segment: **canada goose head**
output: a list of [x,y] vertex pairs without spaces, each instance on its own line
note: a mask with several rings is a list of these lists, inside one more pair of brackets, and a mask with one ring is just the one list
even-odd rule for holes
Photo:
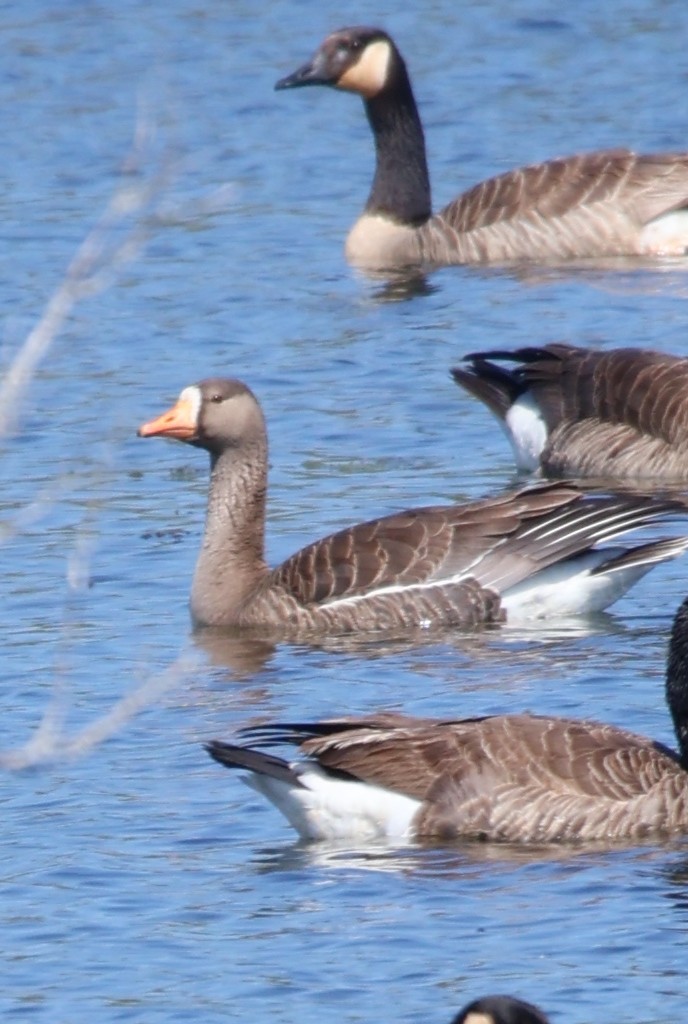
[[213,456],[232,448],[238,448],[255,439],[265,437],[265,424],[259,404],[250,389],[241,381],[234,379],[208,378],[186,388],[181,392],[177,401],[171,408],[156,418],[142,425],[137,432],[140,437],[158,436],[175,439],[206,450]]
[[475,1000],[465,1007],[454,1019],[453,1024],[549,1024],[548,1018],[538,1007],[514,997],[497,995],[485,997]]
[[390,36],[383,29],[368,27],[348,27],[334,32],[327,37],[310,60],[293,73],[279,80],[274,87],[279,90],[309,85],[325,85],[358,94],[367,100],[374,98],[397,81],[399,75],[406,72],[403,60]]

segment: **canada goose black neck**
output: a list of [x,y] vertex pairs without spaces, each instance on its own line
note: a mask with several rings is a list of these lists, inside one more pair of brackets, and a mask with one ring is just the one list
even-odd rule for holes
[[682,604],[673,621],[667,667],[666,686],[667,701],[671,713],[683,767],[688,771],[688,597]]
[[375,141],[376,153],[376,170],[366,209],[367,213],[379,213],[411,226],[420,226],[431,217],[431,189],[426,156],[424,133],[406,68],[402,58],[394,47],[390,69],[391,81],[379,93],[363,101]]
[[366,214],[384,216],[405,227],[419,227],[431,217],[431,193],[423,130],[405,62],[390,36],[382,29],[362,25],[336,30],[326,38],[310,60],[295,72],[275,83],[278,90],[314,85],[325,86],[359,95],[363,101],[376,146],[376,169],[370,194],[365,209]]

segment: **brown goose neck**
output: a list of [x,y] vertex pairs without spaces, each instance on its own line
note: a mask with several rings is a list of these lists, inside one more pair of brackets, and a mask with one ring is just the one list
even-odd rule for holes
[[267,446],[256,439],[237,448],[228,448],[219,453],[211,453],[209,494],[203,547],[208,543],[216,550],[219,545],[226,554],[248,564],[264,565],[264,532],[267,480]]
[[191,611],[195,625],[231,625],[240,622],[242,609],[268,573],[264,555],[264,532],[267,477],[267,445],[255,438],[236,448],[228,448],[218,453],[211,453],[210,485],[204,535],[194,575],[191,597]]
[[366,206],[366,212],[386,215],[401,223],[420,227],[431,215],[431,189],[425,147],[424,133],[409,79],[405,67],[400,65],[392,88],[385,89],[365,102],[365,108],[375,141],[376,155],[376,168],[372,187]]

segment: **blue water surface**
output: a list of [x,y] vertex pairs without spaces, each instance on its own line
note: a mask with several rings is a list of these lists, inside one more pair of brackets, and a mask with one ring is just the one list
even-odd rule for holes
[[262,716],[308,718],[387,707],[423,714],[469,715],[525,709],[608,720],[673,742],[662,690],[667,628],[686,591],[686,559],[658,568],[607,615],[543,631],[510,629],[410,644],[241,645],[191,635],[186,601],[205,511],[207,460],[193,448],[136,439],[137,425],[166,408],[182,387],[212,373],[239,375],[252,386],[266,411],[272,445],[267,554],[273,563],[330,529],[405,506],[460,500],[497,490],[514,478],[510,450],[490,414],[453,385],[448,371],[467,351],[561,340],[686,351],[688,273],[681,267],[544,270],[446,269],[407,291],[362,277],[344,264],[342,242],[368,191],[374,153],[359,100],[324,90],[274,94],[274,81],[302,63],[326,33],[344,23],[381,23],[394,33],[411,68],[426,127],[437,206],[489,174],[554,155],[620,144],[651,151],[686,147],[686,6],[679,0],[620,0],[618,4],[510,2],[341,5],[177,0],[58,3],[1,4],[3,155],[0,165],[0,362],[5,372],[46,311],[81,243],[106,215],[104,255],[85,253],[97,276],[66,314],[43,357],[1,412],[18,416],[2,443],[2,777],[0,1011],[8,1020],[43,1024],[215,1022],[250,1019],[305,1024],[364,1021],[447,1022],[462,1003],[487,991],[509,991],[539,1003],[563,1024],[600,1020],[645,1024],[683,1020],[688,1002],[688,847],[684,841],[619,851],[521,851],[489,848],[336,850],[301,847],[276,811],[205,756],[200,743]]

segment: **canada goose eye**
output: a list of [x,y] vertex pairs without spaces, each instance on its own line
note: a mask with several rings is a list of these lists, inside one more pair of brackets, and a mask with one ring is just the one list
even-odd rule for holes
[[338,59],[343,60],[347,59],[351,54],[361,50],[362,46],[361,40],[355,39],[351,40],[343,41],[338,45],[336,55]]

